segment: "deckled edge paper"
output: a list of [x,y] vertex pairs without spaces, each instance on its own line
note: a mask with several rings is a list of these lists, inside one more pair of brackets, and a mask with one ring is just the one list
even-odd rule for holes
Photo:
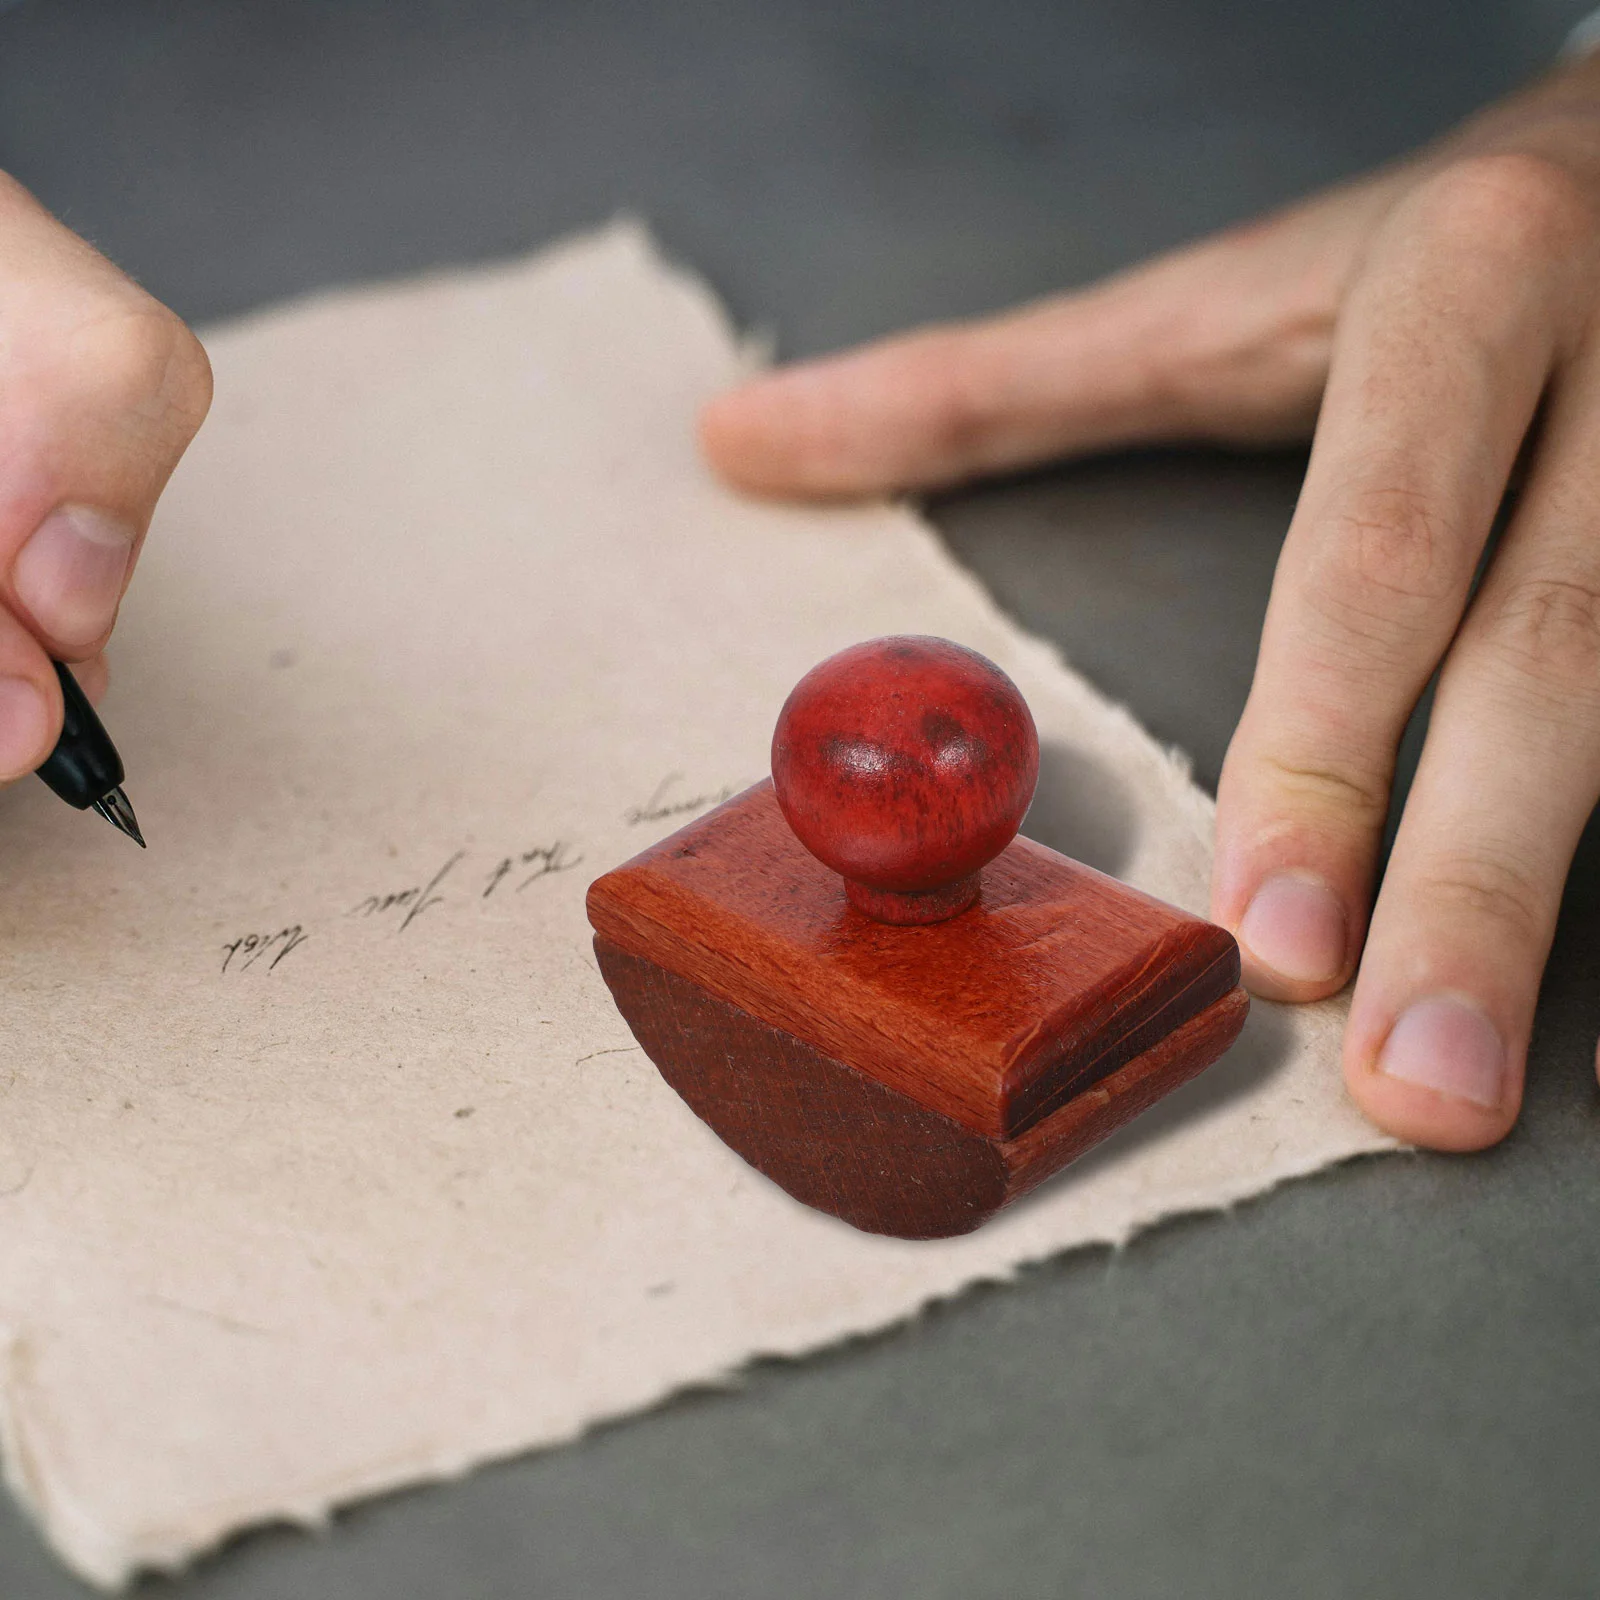
[[[1395,1148],[1344,1101],[1336,1067],[1344,1004],[1258,1009],[1241,1046],[1193,1084],[975,1236],[926,1246],[864,1237],[794,1205],[715,1143],[639,1058],[583,956],[582,884],[651,840],[637,805],[682,753],[630,701],[651,687],[627,676],[683,605],[698,656],[656,653],[707,723],[671,729],[708,785],[756,778],[773,706],[809,661],[871,631],[949,631],[1000,661],[1027,693],[1047,748],[1069,759],[1068,790],[1110,773],[1098,818],[1032,819],[1029,832],[1065,847],[1137,825],[1111,864],[1143,888],[1203,911],[1213,810],[1181,761],[1006,618],[908,510],[811,511],[743,505],[713,485],[692,453],[693,408],[749,362],[708,291],[659,259],[642,227],[625,222],[511,264],[322,297],[212,331],[218,410],[170,491],[123,629],[109,719],[146,757],[136,792],[153,841],[177,839],[217,869],[187,901],[180,863],[144,877],[34,797],[7,798],[24,856],[13,942],[22,1017],[48,1039],[52,982],[143,986],[169,970],[133,944],[78,952],[66,924],[112,895],[149,912],[174,954],[167,1016],[217,1043],[190,1078],[135,1051],[107,1078],[92,1041],[56,1040],[46,1079],[19,1060],[1,1112],[29,1149],[0,1148],[0,1188],[11,1186],[0,1409],[7,1481],[76,1572],[111,1587],[142,1567],[176,1567],[236,1529],[267,1520],[319,1523],[336,1504],[566,1440],[689,1386],[728,1381],[752,1358],[796,1355],[912,1317],[927,1304],[1082,1244],[1114,1244],[1174,1213],[1222,1207],[1353,1154]],[[592,1230],[592,1274],[641,1272],[640,1257],[680,1250],[674,1299],[581,1273],[557,1237],[547,1264],[532,1233],[545,1171],[519,1171],[544,1122],[572,1111],[574,1129],[636,1141],[685,1237],[662,1235],[616,1152],[594,1144],[600,1177],[556,1192],[565,1226]],[[538,654],[507,656],[447,622],[460,597],[525,583],[535,553],[571,605],[547,609],[528,633],[553,650],[590,651],[581,717],[564,709]],[[566,973],[544,1058],[503,1020],[470,1011],[475,953],[508,972],[524,951]],[[411,709],[388,730],[397,779],[352,823],[350,791],[369,754],[300,727],[294,695],[348,695],[352,741],[396,698]],[[657,619],[587,638],[579,611],[609,606],[608,572],[659,591]],[[302,918],[312,941],[244,974],[212,971],[213,939],[274,936]],[[589,752],[583,789],[506,737],[528,704],[550,708],[539,743]],[[400,1000],[426,991],[416,1057],[390,1064],[365,1043]],[[407,626],[406,587],[441,553],[479,573],[475,588],[437,568],[438,634]],[[495,785],[529,797],[528,839],[481,797],[496,786],[470,768],[481,747],[519,752]],[[552,877],[515,901],[490,872],[494,852],[519,848]],[[432,748],[459,782],[461,814],[405,784]],[[351,578],[342,540],[385,539],[392,569]],[[457,866],[439,896],[402,887],[431,849]],[[263,1188],[260,1245],[218,1147]],[[319,997],[371,1015],[318,1048]],[[253,515],[285,539],[265,556],[222,532]],[[302,1258],[302,1241],[349,1255],[326,1288]],[[273,805],[304,817],[304,858],[281,851]],[[339,624],[323,592],[348,582],[372,604]],[[580,840],[585,870],[553,876],[556,829]],[[206,807],[205,782],[251,795],[228,820]],[[296,1214],[296,1181],[327,1187],[327,1218]],[[589,740],[605,693],[618,724],[614,752]],[[86,874],[63,901],[50,875],[70,854]],[[175,722],[210,725],[206,772]],[[184,1186],[203,1199],[164,1212],[157,1180]],[[344,1139],[371,1188],[339,1187]],[[165,1240],[125,1231],[144,1219],[193,1230]],[[702,557],[715,604],[678,569]],[[450,1235],[451,1195],[482,1230]],[[227,613],[226,633],[197,641],[198,619]],[[99,1111],[111,1094],[127,1097],[125,1125]],[[297,758],[325,787],[299,794]],[[450,744],[478,716],[483,739]],[[509,1038],[523,1054],[495,1077]],[[221,708],[254,707],[235,727]]]

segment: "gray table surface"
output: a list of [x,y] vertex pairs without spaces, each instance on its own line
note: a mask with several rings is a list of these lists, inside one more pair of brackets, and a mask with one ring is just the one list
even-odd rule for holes
[[[1481,1158],[1400,1157],[1356,1163],[1232,1212],[1164,1225],[1120,1253],[1082,1252],[942,1308],[915,1324],[803,1363],[760,1365],[737,1392],[692,1394],[563,1449],[350,1510],[325,1537],[278,1529],[245,1536],[181,1580],[148,1579],[140,1592],[198,1600],[544,1596],[1551,1596],[1600,1594],[1600,1159],[1592,1048],[1600,1023],[1600,855],[1589,842],[1574,876],[1539,1016],[1526,1117],[1504,1147]],[[29,0],[0,10],[0,163],[187,317],[203,322],[311,288],[510,254],[628,209],[792,353],[823,349],[929,317],[968,313],[1072,283],[1401,151],[1546,61],[1585,0],[968,0],[681,0],[655,6],[601,1]],[[1302,461],[1169,453],[1076,465],[950,497],[932,509],[955,549],[1025,623],[1048,635],[1213,782],[1251,671],[1255,632]],[[39,1600],[82,1594],[12,1508],[0,1509],[0,1596]]]

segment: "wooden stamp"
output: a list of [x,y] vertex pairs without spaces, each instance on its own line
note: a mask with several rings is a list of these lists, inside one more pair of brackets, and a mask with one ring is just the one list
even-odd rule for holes
[[1227,932],[1017,835],[1037,778],[1038,736],[1020,692],[992,662],[944,640],[910,637],[877,640],[840,652],[805,676],[785,704],[774,735],[773,775],[593,883],[587,902],[600,968],[634,1036],[671,1086],[729,1146],[798,1199],[869,1231],[922,1239],[968,1232],[1215,1060],[1236,1038],[1248,1010],[1235,942]]

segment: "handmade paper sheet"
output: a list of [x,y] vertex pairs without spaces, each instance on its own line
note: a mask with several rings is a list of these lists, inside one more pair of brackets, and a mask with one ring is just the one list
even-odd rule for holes
[[930,1245],[869,1238],[795,1204],[725,1150],[667,1090],[619,1020],[593,964],[582,901],[591,878],[765,772],[772,719],[793,681],[844,643],[898,630],[950,635],[999,660],[1028,695],[1045,742],[1044,783],[1028,832],[1194,910],[1205,908],[1211,810],[1181,764],[1001,614],[910,511],[783,509],[742,502],[712,483],[692,447],[696,405],[737,376],[745,357],[711,297],[624,224],[509,266],[329,296],[212,331],[217,407],[166,498],[120,628],[106,717],[123,748],[149,854],[28,782],[0,797],[0,1417],[8,1479],[77,1572],[111,1586],[142,1565],[174,1566],[242,1524],[318,1517],[350,1498],[548,1444],[768,1353],[795,1354],[908,1316],[930,1300],[1076,1244],[1119,1240],[1173,1211],[1224,1205],[1333,1160],[1388,1145],[1343,1100],[1335,1061],[1340,1007],[1258,1011],[1241,1044],[1197,1082],[976,1236]]

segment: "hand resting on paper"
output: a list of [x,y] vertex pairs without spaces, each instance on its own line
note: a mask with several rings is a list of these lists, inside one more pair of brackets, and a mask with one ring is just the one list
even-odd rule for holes
[[[704,450],[732,484],[765,495],[838,497],[932,488],[1062,455],[1153,441],[1204,440],[1245,447],[1315,435],[1308,473],[1279,561],[1253,686],[1220,779],[1213,915],[1238,933],[1255,992],[1294,1001],[1331,995],[1357,973],[1344,1056],[1348,1090],[1374,1123],[1420,1145],[1467,1151],[1499,1141],[1517,1119],[1534,1004],[1573,850],[1600,786],[1600,78],[1600,54],[1567,66],[1401,164],[1087,288],[980,323],[926,329],[755,380],[711,403],[701,419]],[[1434,669],[1441,675],[1424,754],[1375,904],[1374,882],[1399,735]],[[1503,540],[1475,597],[1468,591],[1524,440],[1527,471]]]
[[101,656],[157,498],[207,411],[211,394],[209,365],[201,346],[184,324],[52,217],[19,185],[0,173],[0,784],[32,771],[47,757],[59,734],[63,706],[50,657],[72,662],[92,699],[104,688],[105,666]]

